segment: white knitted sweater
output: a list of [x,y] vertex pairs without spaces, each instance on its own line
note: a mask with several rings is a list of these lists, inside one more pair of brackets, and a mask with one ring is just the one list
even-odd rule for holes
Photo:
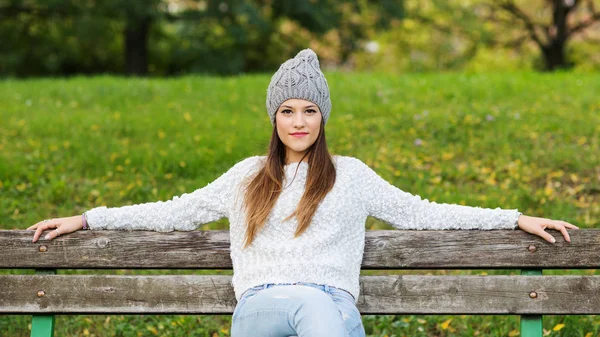
[[313,216],[311,226],[299,237],[294,240],[293,235],[298,223],[295,217],[285,222],[282,221],[294,211],[303,193],[309,164],[301,162],[297,172],[298,163],[293,163],[285,166],[284,188],[262,231],[258,233],[253,242],[246,250],[242,249],[246,226],[242,210],[242,195],[237,188],[244,178],[253,175],[265,162],[267,156],[253,156],[240,161],[218,178],[204,187],[169,200],[113,208],[97,207],[86,212],[91,230],[104,229],[151,230],[163,232],[176,230],[185,231],[194,230],[203,224],[227,217],[230,223],[230,247],[233,270],[232,283],[237,301],[248,288],[265,283],[281,283],[310,282],[338,287],[350,291],[357,303],[359,295],[359,277],[364,250],[365,222],[369,215],[400,229],[422,230],[463,229],[516,229],[519,213],[517,209],[493,209],[450,204],[439,204],[405,192],[387,182],[361,160],[352,157],[333,155],[337,176],[333,189],[326,195]]

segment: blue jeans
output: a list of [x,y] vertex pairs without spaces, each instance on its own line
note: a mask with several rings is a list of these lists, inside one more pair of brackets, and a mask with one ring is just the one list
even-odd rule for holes
[[243,293],[234,310],[232,318],[231,337],[255,336],[260,337],[285,337],[289,336],[308,337],[365,337],[365,332],[360,313],[356,307],[354,297],[347,291],[331,286],[305,282],[296,283],[269,283],[250,288]]

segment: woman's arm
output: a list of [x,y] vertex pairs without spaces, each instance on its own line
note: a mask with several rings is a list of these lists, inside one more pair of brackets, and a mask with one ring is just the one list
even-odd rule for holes
[[386,222],[399,229],[430,229],[434,230],[451,229],[480,229],[484,230],[497,229],[514,229],[518,228],[517,221],[521,213],[517,209],[507,210],[499,208],[493,209],[432,202],[426,199],[422,200],[420,196],[405,192],[380,177],[375,171],[358,159],[356,158],[359,175],[364,201],[369,215]]
[[478,229],[482,230],[501,229],[513,229],[520,228],[530,233],[537,235],[552,243],[554,239],[552,235],[544,231],[545,227],[561,231],[566,240],[570,242],[566,228],[578,229],[578,227],[563,221],[532,217],[524,215],[516,209],[486,208],[431,202],[426,199],[422,200],[420,196],[407,193],[394,186],[382,178],[366,164],[355,158],[359,174],[358,181],[361,181],[361,187],[365,204],[369,215],[386,222],[399,229],[430,229],[434,230],[455,229]]
[[171,200],[154,202],[111,208],[104,206],[94,208],[85,212],[89,228],[93,230],[103,229],[112,230],[118,229],[137,230],[150,230],[165,232],[176,230],[185,231],[194,230],[200,225],[214,221],[228,216],[227,202],[234,186],[244,173],[248,171],[251,165],[255,163],[255,157],[250,157],[239,162],[218,178],[204,187],[198,189],[191,193],[187,193],[180,196],[176,196]]
[[537,235],[552,243],[556,242],[553,236],[545,231],[546,227],[560,231],[567,242],[572,242],[566,228],[579,229],[578,227],[562,220],[554,220],[529,216],[523,214],[516,209],[486,208],[449,204],[439,204],[403,191],[391,184],[381,177],[367,165],[358,159],[354,158],[360,175],[356,181],[361,181],[361,188],[365,204],[369,215],[386,222],[399,229],[514,229],[519,228],[529,233]]

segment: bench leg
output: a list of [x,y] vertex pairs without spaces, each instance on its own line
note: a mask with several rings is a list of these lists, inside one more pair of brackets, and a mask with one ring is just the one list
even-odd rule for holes
[[34,315],[32,318],[32,324],[31,337],[54,337],[54,327],[55,319],[54,315]]
[[[543,324],[542,326],[543,315],[521,315],[520,320],[520,337],[543,337]],[[542,275],[542,269],[525,269],[520,271],[522,275]]]
[[[54,337],[54,330],[55,316],[53,315],[42,314],[38,315],[32,315],[32,322],[31,337]],[[41,270],[36,270],[36,274],[56,274],[56,269],[47,270],[43,270],[39,269]]]

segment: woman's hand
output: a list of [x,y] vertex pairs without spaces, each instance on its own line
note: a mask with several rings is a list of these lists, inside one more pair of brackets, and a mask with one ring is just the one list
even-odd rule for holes
[[521,214],[518,219],[518,227],[523,230],[529,233],[537,235],[543,238],[551,243],[555,243],[555,238],[544,230],[547,228],[558,230],[562,233],[565,238],[566,242],[571,242],[567,229],[578,229],[580,228],[567,222],[560,220],[553,220],[544,218],[528,216]]
[[69,233],[74,232],[83,228],[82,215],[77,215],[77,216],[58,218],[41,221],[27,228],[27,230],[36,230],[32,242],[36,242],[39,238],[44,230],[49,229],[55,229],[45,236],[45,238],[50,240],[55,238],[60,235],[63,235]]

